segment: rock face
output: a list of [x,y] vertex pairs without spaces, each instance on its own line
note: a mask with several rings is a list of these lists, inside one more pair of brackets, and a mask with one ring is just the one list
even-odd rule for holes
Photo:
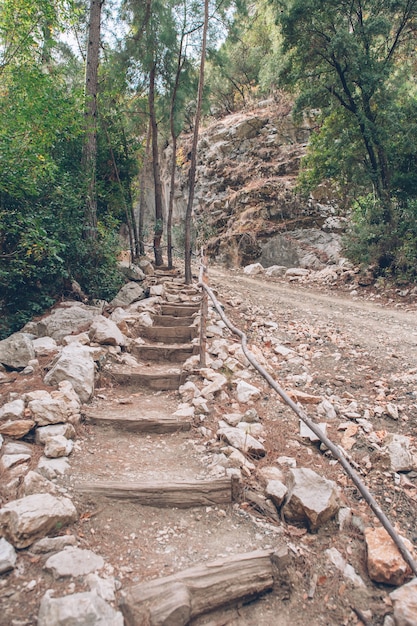
[[7,503],[0,511],[0,533],[17,548],[26,548],[38,539],[77,520],[77,512],[72,502],[67,498],[60,498],[47,494],[35,494]]
[[[314,198],[304,200],[295,194],[296,178],[310,132],[307,124],[297,127],[292,120],[290,110],[286,111],[271,102],[267,107],[259,107],[252,111],[239,112],[207,125],[202,133],[199,145],[200,160],[198,168],[194,207],[196,218],[215,234],[208,242],[208,254],[232,266],[252,264],[257,260],[266,268],[270,266],[301,267],[320,269],[327,263],[339,263],[341,234],[345,225],[342,219],[335,219],[335,210],[329,203],[326,191],[317,191]],[[185,167],[180,171],[174,210],[174,222],[183,223],[187,197],[187,181],[184,174],[189,169]],[[162,163],[162,175],[168,199],[171,147],[167,147]],[[183,151],[186,155],[190,151],[191,137],[183,136]]]
[[123,626],[124,622],[122,614],[116,611],[110,606],[94,592],[87,592],[74,594],[59,598],[52,598],[50,592],[47,592],[41,602],[38,618],[38,626]]
[[339,497],[336,483],[324,478],[308,468],[290,469],[287,501],[283,508],[285,518],[290,521],[307,523],[311,530],[315,530],[320,526],[335,516],[340,506]]
[[111,302],[110,305],[113,307],[126,306],[144,298],[145,297],[145,293],[142,287],[135,282],[131,281],[123,286],[116,296]]
[[0,342],[0,363],[12,369],[17,370],[24,369],[35,356],[35,350],[32,342],[26,333],[16,333],[1,341]]
[[[394,585],[401,585],[411,576],[411,568],[406,564],[388,533],[382,528],[367,528],[365,531],[365,537],[367,548],[367,567],[370,578],[376,582]],[[406,538],[402,538],[406,546],[413,554],[413,546]]]

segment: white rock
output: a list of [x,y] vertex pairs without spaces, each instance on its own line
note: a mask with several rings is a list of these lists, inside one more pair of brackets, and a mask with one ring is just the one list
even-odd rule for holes
[[42,356],[47,356],[55,352],[59,349],[57,344],[55,340],[51,337],[40,337],[33,340],[33,346],[37,357]]
[[44,569],[52,574],[55,579],[67,577],[75,577],[83,576],[101,569],[104,567],[104,559],[100,556],[89,550],[84,550],[73,546],[69,546],[63,550],[53,555],[45,562]]
[[41,475],[50,480],[51,480],[64,475],[69,471],[70,467],[69,462],[67,457],[63,457],[55,459],[49,459],[45,456],[41,456],[38,463],[37,469]]
[[360,576],[356,572],[352,566],[346,562],[341,553],[335,548],[330,548],[325,551],[325,553],[331,562],[342,572],[343,576],[349,580],[355,587],[361,588],[365,588],[366,586],[364,582]]
[[165,288],[163,284],[158,284],[160,285],[152,285],[150,288],[150,295],[151,297],[158,296],[163,297],[165,294]]
[[3,405],[0,409],[0,420],[7,420],[22,419],[24,415],[25,405],[23,399],[18,399],[14,400]]
[[114,321],[103,316],[96,316],[94,319],[90,327],[89,334],[90,341],[101,345],[122,346],[126,345],[126,339]]
[[144,327],[152,327],[154,323],[152,317],[150,313],[146,311],[143,311],[137,315],[137,319],[139,324]]
[[74,439],[76,434],[73,426],[69,423],[58,423],[60,424],[55,424],[41,427],[37,428],[35,434],[35,443],[39,445],[44,445],[49,437],[51,437],[59,435],[67,438],[68,439]]
[[47,494],[34,494],[7,503],[0,511],[0,533],[17,548],[26,548],[36,540],[56,530],[76,521],[77,517],[77,512],[71,500],[67,498],[60,498]]
[[63,345],[67,346],[68,345],[75,344],[88,345],[90,344],[90,340],[89,335],[87,332],[83,332],[76,335],[67,335],[61,340]]
[[263,266],[259,263],[254,263],[256,264],[251,264],[244,267],[243,269],[243,273],[247,275],[257,275],[263,273],[265,271]]
[[110,303],[111,306],[114,307],[126,306],[132,304],[132,303],[145,298],[145,293],[142,287],[135,282],[129,282],[122,287],[114,299]]
[[26,333],[15,333],[0,342],[0,363],[14,370],[20,370],[25,368],[31,360],[35,359],[35,351],[31,340]]
[[0,460],[2,468],[7,470],[22,464],[26,462],[30,461],[31,457],[29,454],[3,454]]
[[303,277],[309,275],[310,271],[308,269],[300,268],[288,268],[285,273],[286,278],[287,277]]
[[414,458],[412,453],[410,450],[410,446],[411,442],[409,437],[398,434],[389,434],[386,438],[384,447],[383,449],[387,451],[391,461],[391,469],[396,472],[409,471],[414,470]]
[[288,268],[285,266],[277,265],[273,265],[267,268],[266,268],[265,272],[266,276],[271,277],[283,276]]
[[36,542],[32,545],[30,549],[31,553],[38,554],[44,554],[61,551],[65,548],[71,546],[75,546],[77,541],[75,535],[64,535],[56,537],[46,537]]
[[87,575],[86,580],[88,586],[90,590],[96,593],[100,597],[104,600],[108,602],[113,602],[115,599],[116,582],[114,578],[106,578],[106,579],[99,577],[97,574],[91,573]]
[[336,411],[333,405],[329,400],[325,399],[321,402],[321,403],[317,405],[317,410],[318,414],[324,416],[327,420],[332,420],[336,419],[337,415]]
[[31,444],[27,444],[22,442],[16,442],[10,441],[4,445],[3,452],[5,454],[13,455],[20,454],[25,454],[31,456],[33,452],[33,448]]
[[337,514],[340,504],[339,493],[335,482],[326,479],[315,472],[307,468],[301,468],[299,469],[291,469],[288,484],[289,491],[286,503],[283,510],[286,518],[290,521],[301,522],[306,522],[313,531]]
[[45,377],[45,383],[53,385],[65,380],[70,381],[75,391],[83,403],[87,402],[92,397],[94,390],[95,364],[88,347],[75,344],[64,347],[57,361],[53,367]]
[[265,491],[266,495],[270,498],[277,508],[280,508],[288,492],[288,487],[279,480],[269,480]]
[[224,376],[220,374],[216,374],[213,381],[201,389],[201,396],[205,398],[209,398],[211,396],[216,394],[224,388],[228,384],[228,379]]
[[411,581],[397,589],[390,594],[390,597],[394,605],[394,610],[395,626],[417,626],[417,578],[411,579]]
[[78,302],[67,302],[65,306],[58,307],[52,311],[50,315],[44,318],[37,323],[37,335],[40,337],[51,337],[59,342],[67,335],[75,334],[82,326],[89,326],[95,316],[101,313],[100,308],[89,307]]
[[[299,433],[302,438],[307,438],[312,442],[316,442],[321,440],[302,420],[299,420]],[[326,436],[327,434],[327,423],[318,423],[320,424],[315,424],[318,429]]]
[[58,496],[62,495],[62,490],[57,486],[39,473],[34,471],[29,471],[24,477],[19,492],[20,497],[42,493],[47,493]]
[[16,553],[12,545],[4,538],[0,538],[0,575],[14,568],[16,563],[17,557]]
[[251,400],[259,399],[261,395],[261,391],[256,387],[242,380],[237,383],[237,398],[240,403],[246,403]]
[[41,602],[38,617],[38,626],[123,626],[124,622],[122,614],[116,611],[94,592],[83,592],[53,599],[51,591],[47,591]]
[[244,453],[257,458],[265,456],[266,451],[263,445],[252,436],[237,428],[229,426],[224,426],[218,430],[217,435],[220,439],[224,439],[232,446]]
[[233,413],[229,414],[226,414],[222,416],[222,418],[227,424],[233,427],[235,427],[242,421],[243,417],[244,416],[240,413]]
[[72,440],[68,439],[62,435],[55,435],[47,438],[45,445],[44,451],[44,455],[49,458],[55,458],[66,457],[70,455],[73,449],[74,443]]

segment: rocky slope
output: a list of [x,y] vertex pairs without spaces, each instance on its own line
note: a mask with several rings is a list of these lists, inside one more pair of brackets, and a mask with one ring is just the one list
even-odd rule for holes
[[[258,260],[265,267],[277,264],[289,267],[299,266],[318,269],[327,263],[339,263],[340,234],[345,222],[336,215],[335,205],[330,203],[324,189],[308,200],[303,200],[295,195],[294,190],[301,160],[304,155],[310,132],[307,122],[299,126],[293,124],[289,105],[285,102],[277,103],[272,100],[259,103],[256,107],[210,122],[202,129],[198,148],[199,154],[195,200],[196,227],[201,239],[208,241],[208,253],[230,266],[242,265]],[[179,153],[178,184],[174,218],[178,224],[183,220],[187,198],[187,179],[192,137],[187,135],[183,138]],[[169,165],[172,150],[168,147],[164,154],[163,176],[165,181],[165,196],[168,197]]]

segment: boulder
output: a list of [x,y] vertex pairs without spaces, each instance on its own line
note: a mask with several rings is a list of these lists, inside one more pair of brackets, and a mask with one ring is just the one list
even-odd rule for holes
[[388,453],[391,464],[391,469],[395,472],[406,472],[415,469],[415,462],[414,457],[410,449],[411,442],[409,437],[399,434],[393,434],[395,433],[387,435],[383,449]]
[[74,535],[61,535],[63,536],[51,537],[46,537],[34,543],[30,548],[30,552],[34,554],[44,554],[53,553],[59,552],[70,546],[72,547],[76,546],[77,540]]
[[53,310],[51,314],[37,323],[37,333],[38,337],[50,337],[54,339],[60,343],[64,337],[78,332],[84,327],[89,327],[95,316],[101,313],[101,309],[84,305],[78,302],[69,303],[67,302],[65,307],[59,307]]
[[263,445],[253,437],[238,428],[228,426],[223,422],[224,425],[217,432],[218,438],[227,441],[228,444],[248,455],[257,458],[265,456],[266,451]]
[[0,434],[9,436],[13,438],[20,439],[30,432],[30,431],[35,425],[35,420],[22,419],[24,420],[15,420],[13,421],[9,420],[0,424]]
[[47,356],[55,352],[59,349],[57,344],[55,340],[51,337],[40,337],[33,340],[33,346],[35,350],[36,357],[43,356]]
[[124,346],[127,341],[115,322],[101,315],[94,319],[90,327],[89,335],[90,341],[101,345]]
[[324,478],[308,468],[295,468],[290,470],[289,475],[288,488],[289,492],[283,510],[286,520],[293,522],[303,522],[307,524],[311,530],[315,530],[320,526],[335,516],[340,506],[339,493],[335,482]]
[[83,592],[53,599],[51,591],[47,591],[41,602],[38,617],[37,626],[123,626],[124,622],[122,614],[116,611],[94,592]]
[[35,350],[32,341],[26,333],[15,333],[0,342],[0,363],[9,368],[15,370],[21,370],[25,368],[31,360],[35,359]]
[[90,573],[103,568],[104,564],[104,559],[100,556],[89,550],[81,549],[77,547],[70,546],[54,554],[45,562],[44,569],[52,574],[55,579],[70,577],[77,577],[84,576]]
[[17,548],[26,548],[38,539],[67,525],[77,520],[77,512],[71,500],[63,497],[56,497],[49,494],[34,494],[7,503],[0,511],[0,533]]
[[263,274],[265,271],[264,267],[259,263],[255,263],[245,266],[243,269],[243,273],[251,276],[256,275]]
[[59,423],[57,424],[49,425],[37,428],[35,434],[35,443],[39,445],[44,445],[47,439],[58,435],[65,437],[68,439],[74,439],[76,434],[73,426],[69,423]]
[[138,265],[142,271],[143,271],[146,276],[152,276],[156,273],[155,272],[154,268],[151,262],[147,259],[144,258],[139,260]]
[[8,571],[14,569],[16,563],[17,557],[16,553],[12,545],[4,538],[0,538],[0,575]]
[[68,439],[62,435],[55,435],[47,438],[45,445],[44,451],[44,455],[48,458],[55,458],[66,457],[70,455],[73,449],[74,444],[72,440]]
[[25,395],[29,409],[33,418],[38,426],[45,426],[53,424],[60,424],[69,421],[78,421],[81,406],[80,399],[70,381],[64,380],[58,384],[58,389],[50,393],[43,391],[30,393]]
[[[367,567],[370,578],[376,582],[393,585],[402,585],[411,575],[411,569],[402,557],[395,544],[384,528],[381,527],[377,528],[366,528],[364,533],[367,549]],[[414,553],[413,546],[406,538],[402,538],[410,553]]]
[[265,492],[266,494],[278,509],[280,508],[288,492],[288,488],[279,480],[269,480]]
[[127,306],[137,301],[145,298],[145,293],[143,288],[135,282],[131,281],[123,286],[118,293],[114,299],[110,302],[110,306],[115,307],[122,307]]
[[395,626],[416,626],[417,622],[417,578],[414,579],[391,593],[390,597],[393,603],[394,609]]
[[136,265],[125,261],[118,262],[118,267],[121,273],[130,281],[137,282],[141,282],[145,280],[146,276],[142,269]]
[[269,277],[280,277],[284,275],[287,269],[287,267],[286,266],[278,265],[273,265],[265,269],[265,275]]
[[237,389],[236,387],[237,394],[237,398],[240,403],[246,403],[251,400],[259,399],[261,395],[261,391],[256,387],[242,380],[237,383]]
[[19,496],[21,497],[43,493],[47,493],[58,496],[62,495],[61,490],[53,483],[39,473],[34,471],[29,471],[24,477],[19,489]]
[[50,480],[52,480],[60,476],[65,475],[70,468],[69,462],[67,457],[63,457],[55,459],[49,459],[43,455],[39,460],[37,470],[41,475]]
[[70,381],[81,402],[85,403],[89,401],[93,395],[94,391],[94,387],[95,365],[89,348],[78,344],[73,344],[64,347],[58,359],[52,368],[45,377],[44,382],[51,385],[57,384],[65,380]]
[[25,404],[23,399],[18,399],[14,400],[3,405],[0,409],[0,420],[9,420],[22,419],[24,416]]

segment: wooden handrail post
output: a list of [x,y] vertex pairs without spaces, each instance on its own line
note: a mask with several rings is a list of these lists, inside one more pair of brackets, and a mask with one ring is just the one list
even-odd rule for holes
[[[208,312],[208,295],[205,289],[202,289],[201,311],[200,322],[200,367],[206,367],[206,349],[207,339],[206,332]],[[203,247],[201,250],[201,263],[199,280],[200,284],[208,284],[207,267],[207,258],[205,255]]]

